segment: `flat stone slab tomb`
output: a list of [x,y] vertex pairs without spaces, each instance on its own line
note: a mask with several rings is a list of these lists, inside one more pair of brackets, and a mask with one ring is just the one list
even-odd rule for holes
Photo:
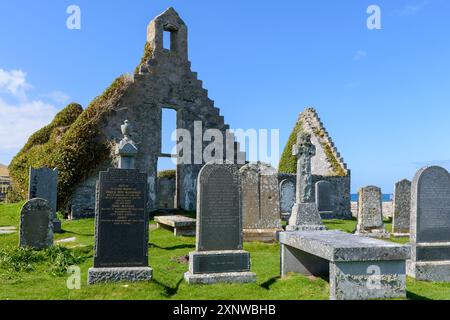
[[401,298],[406,298],[406,260],[410,258],[410,246],[392,243],[376,239],[357,236],[339,231],[300,231],[298,232],[286,232],[280,233],[281,252],[281,276],[285,277],[290,272],[298,273],[308,276],[316,276],[329,279],[330,284],[330,300],[355,300]]
[[197,220],[183,216],[177,215],[175,216],[156,216],[154,219],[157,224],[157,228],[161,228],[170,230],[174,232],[174,236],[196,236],[196,221]]

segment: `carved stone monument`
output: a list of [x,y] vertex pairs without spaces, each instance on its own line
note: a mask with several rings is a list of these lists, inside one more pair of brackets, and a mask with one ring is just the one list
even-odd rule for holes
[[[147,174],[134,169],[120,169],[109,169],[105,172],[100,172],[100,177],[97,185],[94,258],[94,267],[89,269],[88,284],[93,284],[105,282],[134,281],[149,281],[152,277],[152,270],[148,265],[149,217],[147,210],[147,191],[148,185]],[[119,166],[134,168],[134,152],[119,153]],[[129,138],[127,129],[127,121],[122,128],[124,137],[117,150],[131,150],[134,146]]]
[[411,181],[405,179],[395,184],[394,198],[393,203],[393,218],[392,231],[394,236],[409,236],[410,228],[411,197]]
[[29,173],[29,179],[28,200],[36,198],[44,199],[48,201],[50,206],[52,210],[51,219],[54,233],[61,233],[61,221],[57,217],[57,196],[58,174],[58,169],[52,170],[48,168],[41,168],[37,169],[31,167]]
[[135,144],[132,139],[132,127],[128,120],[125,120],[123,125],[121,127],[122,135],[123,133],[123,138],[120,142],[116,147],[116,155],[118,158],[118,168],[123,169],[135,169],[135,160],[138,150]]
[[292,209],[296,201],[296,189],[295,182],[290,180],[291,179],[284,179],[280,184],[280,206],[281,216],[284,221],[288,221],[290,216],[292,212]]
[[281,225],[280,204],[279,196],[278,175],[275,169],[269,165],[261,162],[249,163],[240,169],[242,188],[243,227],[244,231],[244,241],[251,241],[272,242],[276,240],[277,233],[282,231]]
[[221,282],[234,283],[256,282],[256,275],[250,271],[250,254],[243,250],[243,238],[240,176],[237,165],[231,164],[210,164],[204,165],[199,174],[198,183],[197,216],[197,232],[196,251],[190,253],[189,270],[185,275],[185,280],[190,284],[209,284]]
[[315,184],[316,202],[317,206],[320,214],[328,215],[332,215],[335,208],[336,197],[336,193],[333,186],[330,182],[326,181],[320,181]]
[[382,196],[381,189],[375,186],[369,186],[360,189],[358,201],[358,221],[356,235],[379,238],[390,238],[389,234],[386,232],[383,220],[382,203]]
[[299,132],[297,139],[297,143],[293,147],[293,155],[298,156],[297,167],[297,177],[296,202],[292,210],[292,213],[286,231],[305,231],[324,230],[325,228],[316,205],[312,189],[311,160],[315,154],[316,148],[311,142],[311,138],[310,134]]
[[35,249],[43,249],[53,245],[53,229],[51,217],[52,217],[52,208],[47,200],[38,198],[34,198],[25,203],[21,210],[20,217],[20,238],[19,243],[20,247],[27,247]]
[[410,237],[411,245],[411,259],[408,263],[407,271],[408,275],[418,280],[440,282],[450,282],[450,174],[446,169],[436,166],[420,169],[414,179],[412,184],[411,219]]

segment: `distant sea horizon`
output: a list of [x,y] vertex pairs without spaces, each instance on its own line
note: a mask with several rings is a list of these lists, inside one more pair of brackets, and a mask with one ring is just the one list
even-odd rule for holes
[[[391,194],[383,194],[382,196],[382,200],[383,202],[387,202],[392,201],[393,197],[393,195]],[[358,194],[351,194],[351,201],[353,202],[357,202],[358,200]]]

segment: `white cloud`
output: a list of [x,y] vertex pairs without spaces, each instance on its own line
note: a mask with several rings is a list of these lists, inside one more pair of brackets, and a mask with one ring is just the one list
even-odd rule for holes
[[59,104],[65,104],[69,101],[70,97],[71,96],[69,96],[63,92],[59,91],[53,91],[52,93],[46,94],[41,95],[41,97],[50,99],[56,103]]
[[0,99],[0,118],[2,122],[0,126],[0,154],[5,151],[18,150],[22,148],[30,135],[49,123],[53,118],[57,112],[57,108],[52,105],[39,100],[33,101],[27,101],[12,105],[8,104]]
[[405,16],[414,16],[418,14],[428,3],[429,2],[424,2],[420,3],[414,4],[409,4],[405,5],[401,10],[400,8],[399,14]]
[[30,135],[51,122],[58,110],[53,103],[64,103],[70,98],[61,91],[55,91],[49,94],[43,94],[37,95],[41,98],[30,98],[27,93],[28,89],[33,87],[27,83],[26,73],[20,70],[15,70],[7,71],[0,69],[0,155],[13,154],[19,151],[27,141]]
[[25,91],[32,87],[26,81],[26,73],[20,70],[15,70],[7,71],[0,68],[0,92],[5,92],[15,97],[19,97],[24,98],[25,96]]
[[366,56],[367,58],[367,52],[363,50],[359,50],[355,53],[354,58],[355,61],[359,61],[365,58]]

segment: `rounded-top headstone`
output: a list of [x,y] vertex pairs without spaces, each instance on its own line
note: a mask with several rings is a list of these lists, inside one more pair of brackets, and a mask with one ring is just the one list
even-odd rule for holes
[[197,207],[197,251],[204,251],[231,250],[242,250],[243,246],[242,221],[242,213],[240,191],[240,180],[238,168],[235,164],[217,164],[209,163],[204,166],[199,173],[198,184]]
[[289,179],[284,179],[280,184],[280,201],[281,213],[284,214],[290,215],[292,211],[292,207],[294,206],[296,198],[296,187],[295,182]]
[[450,242],[450,174],[446,169],[436,166],[423,168],[417,172],[412,184],[411,196],[412,200],[411,205],[411,238],[412,242]]
[[48,201],[40,198],[34,198],[25,203],[21,210],[20,223],[20,247],[27,247],[37,249],[41,249],[49,247],[53,245],[53,227],[51,219],[52,209]]

